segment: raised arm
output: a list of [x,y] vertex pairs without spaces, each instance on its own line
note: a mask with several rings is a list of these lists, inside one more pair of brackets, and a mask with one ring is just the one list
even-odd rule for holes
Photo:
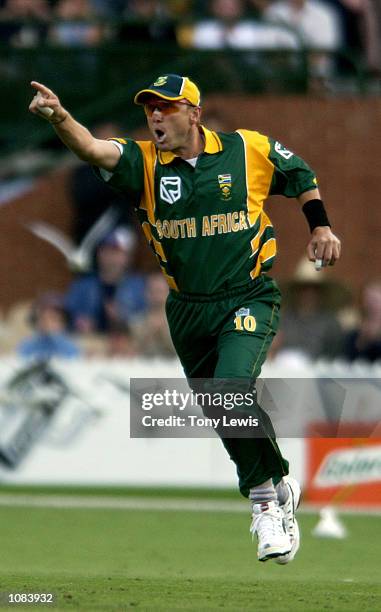
[[[57,95],[51,90],[44,85],[32,80],[31,85],[37,91],[29,107],[31,112],[45,119],[52,125],[61,141],[80,159],[110,171],[114,169],[118,162],[121,154],[117,146],[110,141],[97,139],[93,137],[89,130],[74,119],[71,115],[62,105]],[[50,109],[54,112],[52,112],[46,109]]]

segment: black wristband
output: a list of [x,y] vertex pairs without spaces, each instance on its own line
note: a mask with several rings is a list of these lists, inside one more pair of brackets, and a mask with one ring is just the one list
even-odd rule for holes
[[64,118],[60,119],[60,120],[55,122],[51,121],[50,122],[51,125],[57,125],[63,122],[67,119],[68,115],[68,113],[67,113]]
[[331,227],[323,202],[319,199],[313,199],[308,201],[303,205],[302,210],[305,215],[310,228],[311,233],[317,226],[327,226]]

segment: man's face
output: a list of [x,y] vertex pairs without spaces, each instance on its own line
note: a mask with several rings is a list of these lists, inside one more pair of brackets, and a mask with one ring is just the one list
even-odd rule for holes
[[147,117],[147,122],[155,144],[160,151],[175,151],[185,146],[189,139],[192,127],[198,123],[200,114],[200,109],[191,105],[188,101],[184,100],[178,101],[168,101],[155,96],[148,99],[144,105],[144,109]]
[[212,0],[211,5],[211,11],[213,15],[224,21],[235,21],[243,17],[244,9],[242,0]]
[[101,277],[103,273],[117,277],[122,276],[126,271],[130,262],[130,257],[128,252],[116,246],[106,245],[102,245],[98,248],[97,255],[97,260]]
[[64,331],[65,327],[65,316],[62,310],[52,307],[45,307],[38,310],[37,315],[37,321],[36,326],[39,331],[46,334],[53,333],[58,333]]

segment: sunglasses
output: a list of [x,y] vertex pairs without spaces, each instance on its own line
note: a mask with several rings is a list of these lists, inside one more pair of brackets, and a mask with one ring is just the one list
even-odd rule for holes
[[144,111],[147,116],[151,117],[154,111],[157,110],[164,115],[169,115],[180,112],[180,105],[185,106],[189,106],[195,108],[194,106],[185,100],[181,100],[173,102],[162,100],[155,100],[144,104]]

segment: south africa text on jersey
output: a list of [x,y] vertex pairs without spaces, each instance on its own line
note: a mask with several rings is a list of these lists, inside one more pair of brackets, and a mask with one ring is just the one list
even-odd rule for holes
[[216,234],[225,234],[249,229],[251,225],[246,211],[242,210],[232,212],[208,215],[203,216],[201,220],[201,228],[197,227],[196,217],[189,217],[184,219],[156,220],[156,227],[160,239],[165,238],[179,239],[178,238],[196,238],[199,230],[202,236],[213,236]]

